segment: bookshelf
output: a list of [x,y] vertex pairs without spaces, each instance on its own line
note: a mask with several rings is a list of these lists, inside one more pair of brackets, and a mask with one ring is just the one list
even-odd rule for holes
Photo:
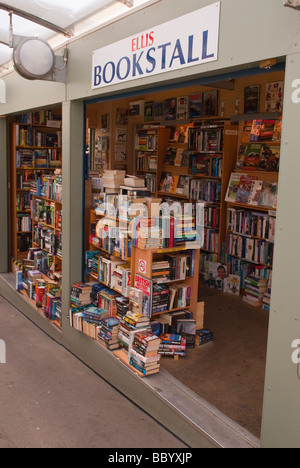
[[281,117],[277,115],[265,117],[261,115],[259,120],[240,120],[239,125],[239,147],[235,169],[231,175],[226,196],[227,209],[226,236],[226,261],[229,274],[239,275],[241,279],[241,290],[245,289],[247,276],[253,274],[264,280],[271,276],[273,262],[276,220],[277,196],[281,138]]
[[[185,310],[190,310],[196,317],[198,300],[198,283],[199,271],[200,249],[186,247],[149,249],[142,249],[138,247],[133,247],[132,252],[132,271],[131,286],[143,290],[144,294],[150,298],[150,318],[154,319],[159,315]],[[152,312],[154,286],[162,284],[169,287],[170,295],[175,286],[179,289],[183,287],[189,290],[188,296],[190,300],[179,307],[172,307],[171,309],[163,307],[165,309],[158,312]],[[179,260],[186,258],[191,258],[189,274],[187,268],[184,268],[182,277],[178,276],[173,280],[163,280],[159,281],[155,275],[155,265],[159,262],[171,261],[176,258]],[[140,279],[137,286],[137,276]],[[171,294],[168,300],[171,301]],[[185,261],[182,265],[186,265]]]
[[146,186],[153,195],[157,195],[162,169],[162,167],[168,145],[171,129],[167,127],[150,125],[145,124],[136,126],[135,137],[135,153],[136,175],[145,177],[146,182]]
[[[39,235],[47,230],[52,231],[55,236],[55,256],[60,257],[50,261],[60,272],[61,268],[61,245],[61,216],[62,212],[61,183],[62,151],[61,144],[61,109],[53,109],[45,111],[31,112],[18,116],[11,126],[11,162],[10,173],[11,205],[12,209],[10,230],[11,246],[10,256],[12,260],[22,260],[28,257],[29,250],[35,247],[40,247],[53,256],[51,249],[37,244],[41,242],[37,230],[38,223],[40,227]],[[37,209],[38,204],[40,211],[37,216]],[[46,179],[52,182],[47,184]],[[32,210],[36,210],[35,215]]]
[[201,122],[196,122],[190,130],[189,137],[189,149],[191,156],[191,161],[190,172],[192,176],[191,182],[190,195],[190,200],[204,202],[205,206],[204,213],[204,244],[201,250],[202,256],[208,259],[213,255],[216,261],[222,261],[223,253],[223,247],[226,235],[226,210],[225,197],[230,175],[235,166],[236,158],[238,135],[238,126],[228,121],[220,120],[209,121],[205,120]]

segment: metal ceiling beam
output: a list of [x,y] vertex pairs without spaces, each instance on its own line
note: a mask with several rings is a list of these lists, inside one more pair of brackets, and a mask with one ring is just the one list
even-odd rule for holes
[[59,34],[61,34],[67,37],[72,37],[72,33],[48,21],[29,13],[25,11],[11,6],[4,3],[0,2],[0,9],[9,12],[7,13],[12,13],[23,18],[31,21],[55,32]]

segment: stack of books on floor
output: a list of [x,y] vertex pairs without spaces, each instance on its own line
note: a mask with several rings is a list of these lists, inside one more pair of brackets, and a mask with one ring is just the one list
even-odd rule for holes
[[165,334],[161,336],[161,343],[159,351],[159,354],[165,356],[178,356],[185,357],[186,355],[186,337],[184,337],[178,334]]
[[263,279],[255,275],[251,275],[246,278],[245,283],[245,295],[243,296],[243,300],[249,303],[254,306],[262,306],[262,303],[264,295],[267,290],[268,286],[268,279]]
[[141,314],[128,311],[126,315],[120,320],[119,335],[118,335],[120,342],[120,347],[124,349],[128,352],[130,346],[132,341],[131,340],[132,337],[131,334],[138,331],[144,330],[149,328],[150,322],[149,318]]
[[213,337],[214,335],[212,331],[206,329],[196,330],[195,343],[196,346],[201,346],[209,342],[211,342],[213,341]]
[[158,353],[160,347],[161,339],[149,331],[142,331],[134,334],[134,339],[130,353],[130,359],[129,363],[135,368],[146,376],[153,374],[158,373],[160,369],[160,356]]
[[271,271],[270,276],[268,282],[268,288],[266,292],[264,294],[262,302],[262,309],[269,311],[270,311],[271,297],[272,276],[272,273]]
[[98,340],[103,344],[110,350],[114,350],[119,348],[119,341],[118,337],[119,329],[119,320],[116,318],[105,318],[107,319],[102,319],[100,325],[98,333]]
[[73,284],[71,291],[71,306],[76,308],[77,307],[86,306],[91,304],[91,300],[92,286],[89,285],[84,283],[75,283],[77,284]]
[[116,314],[117,318],[122,319],[126,314],[129,310],[129,298],[122,296],[120,296],[116,298],[116,304],[117,310]]

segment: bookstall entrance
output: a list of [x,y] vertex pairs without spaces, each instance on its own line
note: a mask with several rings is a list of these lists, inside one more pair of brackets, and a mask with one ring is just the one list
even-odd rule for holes
[[[93,305],[105,310],[120,320],[119,333],[113,332],[114,323],[106,324],[101,333],[97,333],[97,319],[77,308],[84,305],[84,292],[74,285],[71,325],[103,343],[133,368],[146,375],[159,371],[159,365],[192,390],[256,436],[260,436],[273,256],[274,251],[284,80],[284,67],[280,65],[267,72],[258,69],[212,85],[186,85],[114,98],[86,104],[85,258],[85,283],[97,282],[88,289]],[[151,332],[163,339],[160,348],[160,365],[156,360],[157,350],[152,351],[153,362],[149,363],[136,353],[141,343],[134,334],[128,333],[129,316],[124,320],[129,309],[148,317],[132,324],[135,328],[152,326]],[[161,204],[177,209],[169,217],[173,220],[166,227]],[[200,237],[194,237],[197,214],[203,214]],[[120,347],[127,352],[125,359]],[[197,212],[199,203],[203,210]]]

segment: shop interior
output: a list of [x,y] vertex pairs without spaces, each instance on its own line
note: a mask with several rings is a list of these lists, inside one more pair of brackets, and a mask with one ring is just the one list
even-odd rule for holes
[[[99,231],[99,223],[105,216],[97,209],[103,198],[103,193],[114,194],[114,186],[103,187],[102,175],[114,171],[142,179],[149,196],[156,200],[183,203],[204,202],[204,245],[194,256],[194,274],[188,284],[191,288],[190,311],[196,314],[198,327],[211,332],[210,338],[187,349],[184,357],[161,356],[161,367],[198,395],[255,436],[260,438],[268,330],[274,236],[278,190],[279,156],[274,150],[280,148],[280,136],[277,132],[282,116],[284,70],[275,71],[261,70],[214,84],[160,90],[128,97],[115,96],[110,100],[86,103],[85,200],[85,258],[91,260],[93,253],[101,248],[94,241]],[[61,109],[53,109],[41,120],[41,110],[35,121],[24,122],[24,114],[11,122],[12,164],[10,168],[11,184],[11,267],[16,276],[16,288],[37,307],[39,299],[24,286],[24,267],[33,280],[34,270],[30,265],[38,254],[42,272],[52,282],[47,291],[55,298],[55,314],[52,302],[42,311],[56,326],[60,326],[61,305],[59,301],[59,283],[61,279],[61,231],[63,199],[61,195],[62,160],[61,145]],[[238,173],[243,183],[276,186],[271,203],[248,197],[235,200],[236,190],[246,188],[236,183]],[[210,141],[212,147],[200,150],[191,147],[200,128],[221,137],[222,142]],[[139,259],[136,255],[129,256],[128,246],[123,260],[130,265],[132,277],[139,267]],[[253,288],[246,279],[259,273],[261,281],[257,284],[259,300],[253,301]],[[29,128],[35,129],[34,138],[45,138],[42,142],[33,144],[21,143],[20,138],[32,138]],[[155,152],[141,141],[145,135],[157,137]],[[85,277],[79,280],[89,283],[96,280],[90,263],[88,270],[84,265]],[[261,126],[253,139],[245,140],[247,131],[250,136],[255,122]],[[261,156],[266,147],[271,148],[274,162]],[[217,281],[218,266],[224,267],[226,280]],[[36,146],[34,159],[24,150]],[[170,307],[169,312],[182,312],[183,307]],[[149,266],[154,259],[147,257],[146,247],[144,261]],[[152,321],[160,321],[164,311],[152,317]],[[17,226],[15,220],[14,206],[17,206]],[[265,233],[258,235],[258,224]],[[45,300],[41,296],[38,308],[40,313],[41,303]],[[178,108],[172,116],[174,102]],[[43,146],[44,152],[36,153]],[[155,260],[164,260],[160,255]],[[240,282],[235,284],[237,275]]]

